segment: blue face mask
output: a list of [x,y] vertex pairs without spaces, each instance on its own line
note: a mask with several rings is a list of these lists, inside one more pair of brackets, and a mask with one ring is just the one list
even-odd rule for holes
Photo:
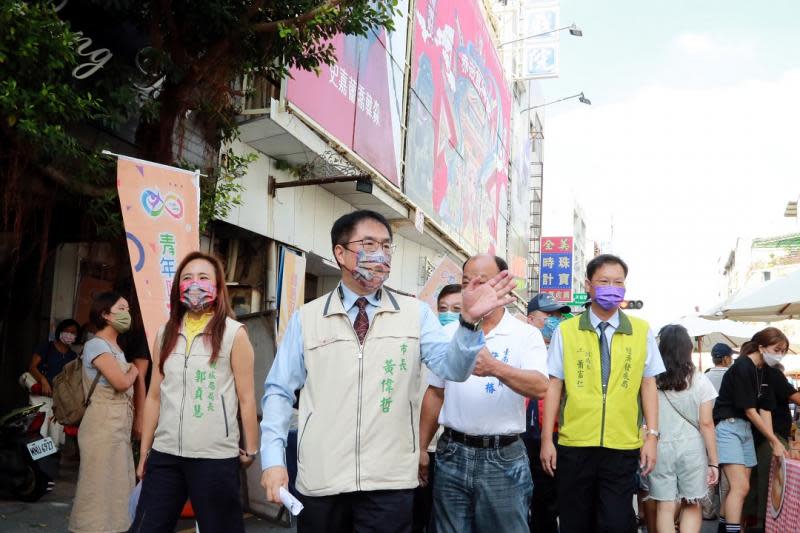
[[544,326],[542,330],[541,330],[543,338],[548,341],[551,339],[553,333],[560,323],[560,318],[552,316],[546,318],[544,322]]
[[460,313],[454,312],[442,312],[438,314],[440,322],[443,326],[453,322],[457,321]]

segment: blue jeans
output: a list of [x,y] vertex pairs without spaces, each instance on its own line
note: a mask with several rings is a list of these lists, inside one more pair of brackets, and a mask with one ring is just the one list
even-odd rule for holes
[[436,457],[436,480],[434,487],[433,521],[435,533],[478,533],[496,531],[501,524],[503,533],[525,533],[529,532],[528,513],[533,486],[526,449],[521,439],[504,447],[483,449],[470,447],[453,441],[445,435],[439,440]]

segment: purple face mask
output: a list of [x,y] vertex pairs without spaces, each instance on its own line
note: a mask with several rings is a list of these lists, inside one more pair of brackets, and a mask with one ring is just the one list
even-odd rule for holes
[[604,309],[608,311],[618,308],[624,299],[626,290],[624,287],[606,286],[595,286],[595,294],[593,300]]

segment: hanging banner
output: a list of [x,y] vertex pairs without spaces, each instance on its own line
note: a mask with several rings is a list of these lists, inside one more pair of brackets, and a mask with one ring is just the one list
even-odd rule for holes
[[141,312],[149,346],[154,344],[157,331],[169,318],[169,296],[178,265],[187,254],[199,249],[199,206],[200,194],[198,173],[137,159],[119,156],[117,166],[117,184],[132,270]]
[[298,308],[304,304],[306,258],[294,251],[285,247],[281,247],[280,252],[278,299],[278,307],[279,311],[277,329],[277,345],[279,345],[287,328],[290,318]]
[[462,271],[461,267],[448,257],[443,257],[425,284],[422,290],[419,294],[418,299],[428,303],[434,311],[438,311],[437,306],[437,300],[439,293],[443,287],[449,284],[460,284],[462,280]]
[[557,302],[568,302],[572,301],[573,243],[573,237],[541,237],[540,292],[551,293]]

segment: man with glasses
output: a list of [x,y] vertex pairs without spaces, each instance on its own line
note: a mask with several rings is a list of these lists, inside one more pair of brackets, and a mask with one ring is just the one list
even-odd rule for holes
[[[653,333],[645,321],[621,312],[619,307],[624,298],[628,267],[622,259],[606,254],[595,257],[587,266],[586,283],[592,304],[584,313],[560,323],[551,340],[548,361],[550,383],[545,400],[545,411],[542,427],[541,462],[546,472],[556,477],[561,533],[611,532],[632,533],[638,529],[631,501],[635,492],[634,478],[639,467],[646,476],[653,468],[657,457],[658,425],[658,401],[655,377],[665,370]],[[560,410],[558,447],[553,444],[553,427]],[[645,425],[639,428],[643,413]]]
[[420,376],[422,361],[437,375],[456,382],[467,379],[485,342],[480,327],[482,317],[511,302],[514,279],[505,271],[482,283],[477,279],[463,288],[458,330],[451,340],[443,330],[433,310],[425,303],[382,287],[390,275],[393,246],[391,226],[383,216],[373,211],[356,211],[340,217],[331,228],[333,254],[341,269],[342,278],[335,290],[307,304],[292,316],[265,385],[261,444],[262,484],[270,501],[280,503],[280,490],[289,483],[284,456],[295,391],[301,390],[299,401],[296,487],[305,508],[299,516],[298,532],[410,531],[414,488],[418,485]]

